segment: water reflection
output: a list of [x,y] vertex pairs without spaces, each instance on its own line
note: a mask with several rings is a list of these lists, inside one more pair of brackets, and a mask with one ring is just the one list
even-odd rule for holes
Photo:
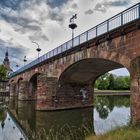
[[17,140],[21,139],[24,140],[26,139],[26,135],[25,137],[24,133],[17,124],[13,118],[11,118],[11,117],[4,106],[0,106],[0,127],[1,125],[0,130],[0,140]]
[[101,119],[105,119],[109,116],[107,115],[112,112],[115,106],[116,107],[121,107],[125,106],[126,108],[130,106],[129,96],[99,96],[95,97],[94,107],[95,107],[97,112],[98,112]]
[[94,109],[94,127],[95,132],[97,135],[102,134],[119,126],[127,125],[130,121],[130,103],[129,96],[98,96],[95,98]]
[[15,101],[11,100],[9,105],[10,111],[19,123],[22,129],[30,139],[37,140],[47,140],[45,139],[52,140],[50,139],[65,140],[67,139],[72,140],[84,140],[86,136],[87,135],[91,133],[102,134],[116,127],[117,126],[127,125],[129,121],[130,117],[130,105],[129,96],[97,96],[94,100],[94,111],[93,108],[79,109],[73,110],[61,111],[47,112],[35,111],[35,102]]
[[[93,110],[92,108],[82,109],[71,110],[63,111],[47,112],[39,111],[35,111],[35,102],[28,102],[18,101],[17,105],[14,109],[12,100],[9,106],[11,111],[19,122],[22,126],[28,136],[29,137],[33,139],[36,137],[38,137],[34,139],[40,140],[39,139],[39,137],[41,137],[40,139],[43,140],[42,135],[48,136],[50,140],[55,138],[51,138],[57,135],[57,139],[64,140],[69,136],[70,137],[74,137],[72,138],[78,140],[83,140],[85,139],[85,135],[87,135],[92,132],[93,132]],[[44,132],[45,129],[45,134]]]
[[6,116],[6,109],[5,111],[4,107],[0,107],[0,116],[1,128],[4,129]]

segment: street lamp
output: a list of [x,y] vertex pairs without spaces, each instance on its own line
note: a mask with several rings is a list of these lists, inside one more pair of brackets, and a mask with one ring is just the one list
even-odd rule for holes
[[41,48],[40,48],[38,43],[33,41],[31,42],[34,43],[39,47],[35,50],[38,52],[38,57],[39,59],[39,54],[41,50]]
[[[15,62],[14,67],[16,67],[15,72],[19,67],[19,66],[14,60],[13,62],[14,64]],[[13,72],[14,72],[14,71],[13,70]]]
[[16,65],[17,69],[19,66],[17,63]]
[[20,66],[15,62],[14,62],[16,67],[18,68]]
[[17,62],[13,61],[14,62],[16,67],[18,68],[19,66]]
[[77,26],[74,22],[74,19],[77,19],[77,14],[73,15],[70,19],[70,21],[69,28],[72,29],[72,46],[73,48],[73,44],[74,34],[74,29],[78,27]]
[[25,55],[23,61],[24,61],[24,65],[25,67],[25,63],[27,62],[27,60]]

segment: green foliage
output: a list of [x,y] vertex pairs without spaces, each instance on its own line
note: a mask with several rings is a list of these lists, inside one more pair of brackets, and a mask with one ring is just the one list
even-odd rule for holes
[[108,88],[109,90],[113,90],[115,85],[115,82],[113,74],[110,74],[108,78],[109,84]]
[[126,127],[118,128],[107,133],[107,134],[96,136],[94,134],[91,136],[86,138],[86,140],[140,140],[140,128],[138,128],[135,126],[124,126]]
[[0,80],[5,80],[6,78],[7,70],[5,66],[4,65],[0,65]]
[[107,73],[103,75],[98,78],[95,83],[95,88],[97,88],[101,90],[108,90],[106,89],[113,90],[130,90],[130,76],[115,76],[112,74]]
[[109,83],[108,78],[109,74],[107,73],[103,75],[98,78],[98,87],[96,88],[103,90],[104,88],[104,90],[108,89]]

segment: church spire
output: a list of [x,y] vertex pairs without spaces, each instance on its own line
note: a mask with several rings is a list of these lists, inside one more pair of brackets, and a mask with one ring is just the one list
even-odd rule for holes
[[6,48],[5,57],[3,63],[4,65],[7,69],[8,73],[12,72],[12,69],[10,67],[10,62],[8,56],[9,56],[8,53],[8,47]]
[[6,49],[5,55],[5,59],[4,60],[8,62],[9,61],[8,54],[8,46]]
[[8,48],[7,46],[5,56],[8,57]]

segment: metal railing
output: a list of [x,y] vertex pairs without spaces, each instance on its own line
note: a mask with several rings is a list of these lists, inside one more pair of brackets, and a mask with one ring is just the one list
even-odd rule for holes
[[10,77],[12,77],[34,66],[55,56],[64,52],[85,42],[95,38],[101,35],[117,28],[128,23],[140,18],[140,3],[139,3],[135,5],[118,14],[103,22],[96,26],[81,34],[77,36],[73,39],[73,47],[72,44],[72,40],[70,40],[61,45],[45,54],[42,56],[36,59],[30,63],[26,65],[10,75]]

